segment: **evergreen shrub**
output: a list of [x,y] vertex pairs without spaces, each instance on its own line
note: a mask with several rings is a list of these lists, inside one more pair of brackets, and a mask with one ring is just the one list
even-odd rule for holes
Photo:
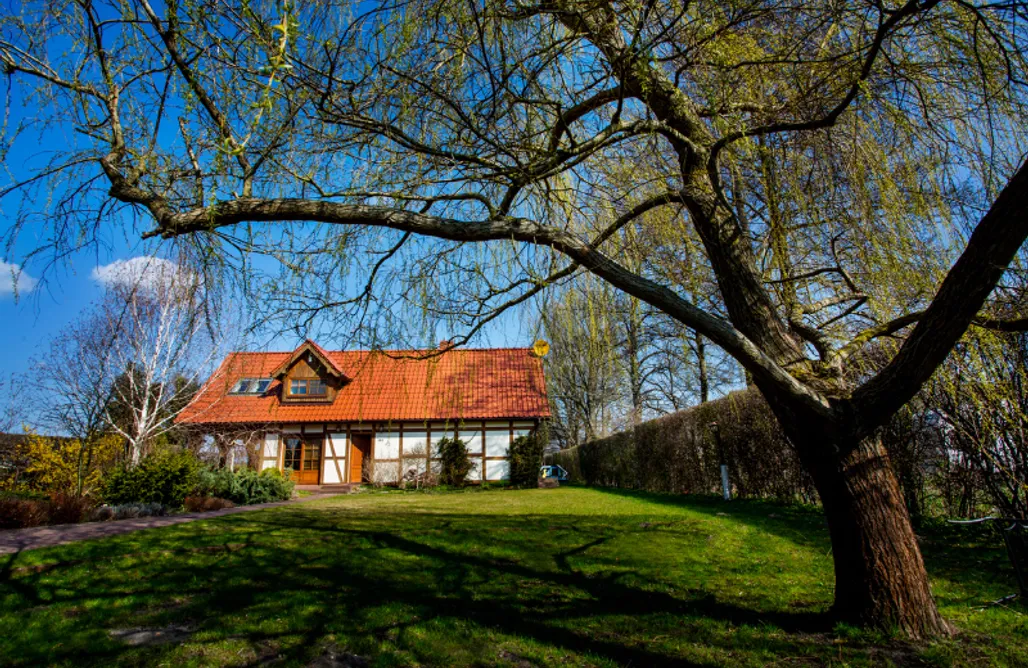
[[437,453],[441,466],[439,477],[439,484],[460,487],[465,485],[472,466],[465,443],[460,438],[443,438],[437,445]]
[[540,468],[542,464],[544,443],[539,434],[535,433],[525,436],[520,436],[514,440],[509,450],[510,482],[513,486],[532,487],[537,485]]
[[185,497],[193,492],[197,482],[201,465],[194,455],[186,451],[156,453],[145,458],[134,467],[121,466],[113,471],[106,479],[102,498],[108,505],[117,505],[133,503],[157,503],[165,506],[180,507]]

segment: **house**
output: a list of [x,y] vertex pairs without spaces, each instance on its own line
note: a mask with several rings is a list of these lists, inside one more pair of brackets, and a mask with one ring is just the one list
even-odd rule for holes
[[258,446],[257,466],[291,471],[297,484],[324,485],[366,482],[396,483],[405,477],[440,468],[435,447],[443,437],[459,437],[467,446],[473,466],[468,480],[475,482],[505,480],[509,475],[508,448],[516,437],[533,433],[550,415],[541,360],[529,348],[455,349],[445,343],[437,350],[377,351],[328,351],[308,339],[291,352],[234,352],[228,356],[176,421],[214,437],[247,434]]

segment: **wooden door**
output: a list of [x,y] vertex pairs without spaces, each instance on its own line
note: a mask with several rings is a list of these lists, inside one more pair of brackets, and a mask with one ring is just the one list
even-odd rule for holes
[[351,439],[350,467],[349,482],[359,483],[362,482],[370,482],[363,479],[363,468],[365,459],[370,459],[371,439],[370,435],[352,434]]
[[303,458],[301,464],[301,469],[297,480],[298,484],[307,484],[314,485],[319,484],[320,480],[321,466],[321,455],[323,444],[323,437],[304,435]]
[[321,464],[321,452],[323,444],[323,438],[319,436],[302,436],[297,435],[284,437],[284,468],[291,470],[291,479],[298,484],[308,485],[319,484]]

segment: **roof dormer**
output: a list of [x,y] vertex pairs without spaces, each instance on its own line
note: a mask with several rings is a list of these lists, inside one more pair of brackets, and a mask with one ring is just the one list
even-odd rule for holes
[[336,393],[349,379],[332,359],[327,352],[315,343],[308,339],[295,349],[285,361],[271,373],[272,377],[281,380],[281,400],[287,403],[300,402],[305,403],[330,402],[334,400]]

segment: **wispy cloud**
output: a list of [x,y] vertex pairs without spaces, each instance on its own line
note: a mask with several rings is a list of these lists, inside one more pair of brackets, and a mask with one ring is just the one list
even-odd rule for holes
[[117,260],[109,264],[95,267],[90,275],[94,280],[106,287],[134,287],[146,290],[153,290],[177,284],[181,285],[197,279],[194,273],[176,263],[166,259],[152,256],[139,256],[124,260]]
[[0,261],[0,298],[16,294],[20,296],[31,292],[38,285],[38,280],[22,270],[20,265],[17,264]]

